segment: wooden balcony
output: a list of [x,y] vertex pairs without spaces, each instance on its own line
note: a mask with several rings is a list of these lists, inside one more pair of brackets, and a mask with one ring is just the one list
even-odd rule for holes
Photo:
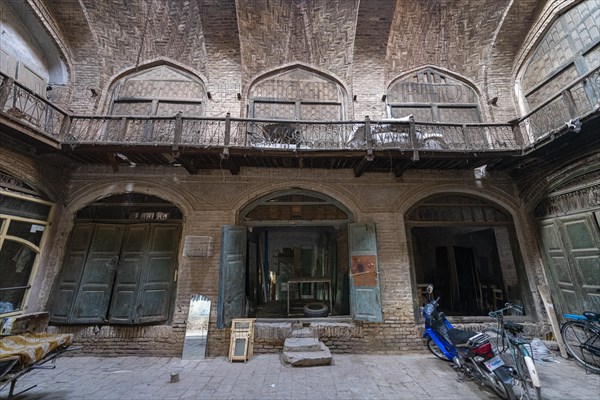
[[[522,118],[503,124],[473,124],[424,123],[408,118],[400,120],[321,121],[271,120],[192,117],[179,114],[170,117],[104,116],[73,115],[57,107],[6,76],[0,74],[0,125],[4,142],[15,147],[29,146],[40,152],[57,152],[81,164],[110,164],[116,171],[121,166],[146,165],[166,165],[181,166],[193,175],[199,170],[227,168],[235,175],[243,167],[352,169],[357,177],[367,171],[393,173],[398,177],[407,169],[471,169],[484,166],[512,171],[526,164],[533,165],[540,156],[554,157],[575,139],[578,143],[570,151],[580,151],[581,145],[598,146],[598,129],[587,129],[597,125],[598,103],[600,96],[600,69],[596,69],[575,81]],[[582,101],[580,95],[583,91],[594,101]],[[582,126],[586,136],[580,133]]]

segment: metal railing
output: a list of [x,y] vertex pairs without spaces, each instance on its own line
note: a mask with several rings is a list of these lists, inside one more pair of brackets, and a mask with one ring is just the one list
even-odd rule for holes
[[65,120],[68,114],[64,111],[51,103],[20,83],[3,74],[0,74],[1,79],[0,86],[0,114],[25,126],[32,129],[38,133],[54,140],[58,141]]
[[229,114],[224,118],[210,118],[188,117],[180,114],[168,117],[128,116],[100,116],[70,115],[6,75],[0,73],[0,114],[62,144],[108,144],[133,146],[164,145],[199,147],[232,147],[298,151],[339,150],[384,150],[453,152],[522,150],[564,127],[566,123],[596,110],[600,96],[600,67],[581,77],[524,116],[510,123],[498,124],[473,123],[465,124],[420,122],[410,118],[391,120],[372,121],[367,118],[361,121],[310,121],[231,118]]

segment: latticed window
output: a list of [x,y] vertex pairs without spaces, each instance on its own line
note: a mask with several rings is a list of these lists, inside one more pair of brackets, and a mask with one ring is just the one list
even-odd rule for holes
[[23,310],[34,277],[44,233],[49,222],[52,208],[52,204],[42,199],[40,195],[31,187],[17,178],[0,172],[0,314],[15,313]]
[[469,85],[432,68],[425,68],[397,80],[390,85],[387,95],[388,116],[392,118],[401,118],[412,114],[416,121],[427,122],[466,123],[481,122],[478,94]]
[[[600,66],[600,28],[598,24],[600,20],[600,1],[585,1],[567,11],[554,22],[535,49],[526,64],[520,80],[520,87],[529,112],[565,88],[580,77]],[[586,109],[589,101],[593,104],[595,100],[594,89],[587,83],[571,91],[575,105],[578,110]],[[554,108],[553,113],[563,113],[563,120],[568,120],[569,116],[566,109]]]
[[186,116],[195,117],[203,115],[203,101],[206,95],[206,91],[203,84],[197,78],[169,66],[163,65],[124,77],[114,87],[109,113],[113,115],[158,116],[172,116],[180,111]]
[[320,121],[337,121],[342,119],[344,115],[344,90],[338,83],[319,74],[297,67],[266,78],[255,84],[250,90],[250,96],[249,117],[261,119],[311,120]]

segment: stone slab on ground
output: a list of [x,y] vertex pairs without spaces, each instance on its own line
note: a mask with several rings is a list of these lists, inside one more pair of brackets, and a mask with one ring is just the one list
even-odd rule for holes
[[283,352],[308,352],[315,351],[317,352],[322,350],[321,342],[317,338],[304,337],[300,338],[287,338],[284,343]]
[[332,358],[331,353],[327,346],[320,342],[320,350],[316,351],[283,351],[283,363],[296,367],[318,366],[329,365],[331,364]]

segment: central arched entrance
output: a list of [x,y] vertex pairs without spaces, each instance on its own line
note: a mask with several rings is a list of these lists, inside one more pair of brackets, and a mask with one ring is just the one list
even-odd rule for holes
[[[352,212],[340,202],[321,193],[300,189],[294,189],[271,193],[252,202],[239,212],[239,226],[224,226],[222,233],[221,266],[219,296],[219,327],[227,326],[231,318],[241,317],[272,318],[293,318],[353,316],[357,319],[378,320],[381,312],[378,279],[376,271],[377,264],[374,226],[355,224]],[[372,284],[358,290],[352,271],[362,269],[364,276],[374,276]],[[374,304],[369,310],[362,310],[363,305]]]

